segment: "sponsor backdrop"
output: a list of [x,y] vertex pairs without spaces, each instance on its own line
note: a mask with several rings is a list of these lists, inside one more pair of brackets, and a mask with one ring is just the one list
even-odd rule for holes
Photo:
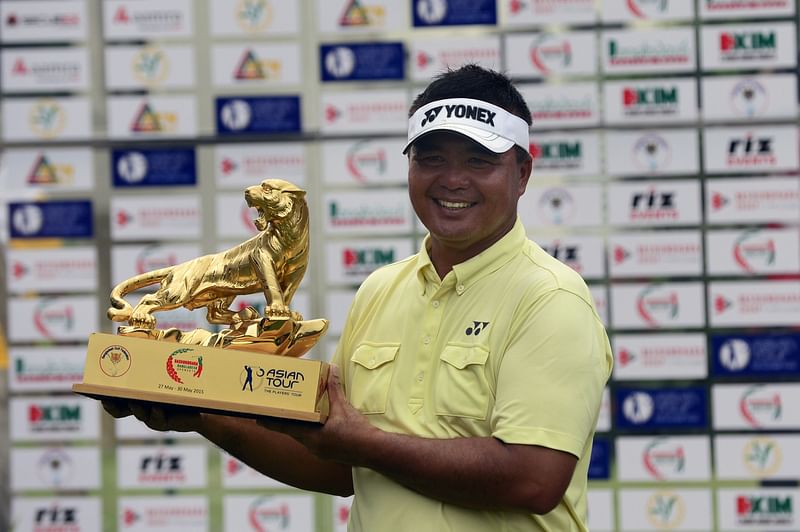
[[[800,531],[800,202],[796,0],[5,0],[0,3],[0,228],[3,246],[0,318],[8,340],[3,429],[0,529],[100,531],[219,530],[345,531],[350,500],[307,494],[265,478],[192,434],[158,434],[131,420],[112,421],[95,402],[68,393],[83,371],[86,337],[93,331],[113,331],[104,314],[110,287],[125,278],[228,247],[255,234],[254,212],[245,205],[241,190],[266,178],[281,177],[308,188],[312,214],[312,263],[294,306],[306,315],[331,319],[330,334],[309,356],[330,358],[354,292],[370,271],[415,252],[424,234],[405,197],[406,161],[401,152],[409,102],[436,72],[471,61],[506,71],[517,81],[532,111],[535,175],[520,205],[520,216],[531,237],[586,278],[611,335],[617,363],[603,403],[591,468],[590,521],[592,531],[693,530]],[[189,329],[204,325],[203,314],[182,310],[165,314],[158,324]],[[264,305],[260,297],[248,297],[235,305]]]

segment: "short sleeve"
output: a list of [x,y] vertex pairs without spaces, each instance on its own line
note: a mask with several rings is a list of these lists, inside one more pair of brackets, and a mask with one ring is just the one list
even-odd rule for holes
[[507,345],[498,372],[495,404],[491,417],[492,435],[507,443],[538,445],[567,452],[580,458],[595,427],[603,390],[611,371],[613,357],[605,330],[591,304],[582,297],[566,290],[555,289],[533,301],[526,307],[518,309],[511,328]]

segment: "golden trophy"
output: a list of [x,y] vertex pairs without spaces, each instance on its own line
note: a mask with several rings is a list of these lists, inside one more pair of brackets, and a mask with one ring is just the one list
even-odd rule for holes
[[[97,333],[90,336],[82,384],[74,384],[72,391],[95,398],[123,398],[187,406],[211,411],[246,416],[274,416],[324,423],[328,412],[326,386],[329,368],[325,362],[300,358],[327,332],[327,319],[306,320],[288,307],[306,271],[309,249],[309,219],[305,191],[281,179],[269,179],[245,190],[246,203],[258,211],[256,236],[228,250],[142,274],[121,282],[112,291],[108,317],[114,321],[127,321],[128,325],[119,327],[116,335]],[[227,327],[215,332],[204,330],[157,329],[154,313],[183,307],[191,310],[205,308],[208,322]],[[253,306],[237,312],[229,308],[238,295],[264,293],[265,308],[263,317]],[[158,283],[160,288],[142,296],[134,307],[123,296]]]

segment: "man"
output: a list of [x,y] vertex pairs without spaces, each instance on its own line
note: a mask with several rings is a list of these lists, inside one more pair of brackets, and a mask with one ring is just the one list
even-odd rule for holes
[[360,531],[586,531],[586,484],[592,439],[603,388],[611,370],[612,352],[586,286],[577,274],[527,240],[516,207],[532,171],[528,134],[531,116],[523,98],[506,77],[473,64],[437,77],[412,104],[408,135],[409,193],[414,209],[430,233],[417,255],[378,270],[360,286],[334,357],[334,372],[329,384],[330,417],[323,427],[266,418],[256,423],[218,416],[189,414],[136,404],[105,404],[114,416],[134,414],[155,429],[195,430],[265,474],[301,488],[343,495],[355,493],[349,528]]

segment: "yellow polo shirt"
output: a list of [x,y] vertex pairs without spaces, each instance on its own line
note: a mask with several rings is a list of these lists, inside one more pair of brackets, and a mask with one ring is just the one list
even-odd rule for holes
[[606,332],[596,312],[589,290],[579,275],[527,239],[519,219],[513,229],[487,251],[455,267],[440,281],[426,250],[427,239],[417,255],[377,270],[362,284],[352,306],[333,361],[340,366],[348,400],[382,430],[429,438],[478,437],[493,436],[509,444],[534,444],[571,453],[580,460],[562,502],[547,515],[471,510],[425,497],[368,468],[353,468],[355,494],[349,530],[368,532],[390,531],[441,532],[586,531],[587,470],[602,391],[610,373],[613,359]]

